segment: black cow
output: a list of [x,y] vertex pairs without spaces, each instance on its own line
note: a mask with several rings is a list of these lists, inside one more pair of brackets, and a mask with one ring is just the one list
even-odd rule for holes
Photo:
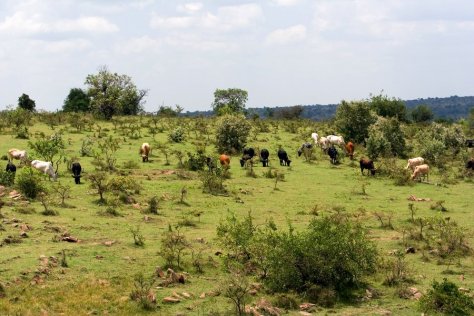
[[474,158],[472,158],[468,161],[467,161],[466,165],[466,169],[469,169],[474,170]]
[[269,159],[269,151],[266,149],[262,149],[260,152],[260,159],[263,165],[263,167],[268,167]]
[[474,139],[466,139],[465,144],[468,148],[470,148],[474,147]]
[[311,150],[313,148],[313,144],[306,142],[305,144],[304,142],[298,150],[298,156],[302,156],[300,155],[306,150]]
[[244,167],[245,163],[249,160],[253,158],[255,155],[255,151],[254,149],[250,147],[251,148],[244,148],[243,153],[243,155],[241,159],[240,160],[241,167]]
[[338,162],[337,159],[338,154],[337,149],[333,146],[331,146],[328,150],[328,154],[330,158],[330,160],[332,164],[336,164]]
[[283,166],[290,166],[291,160],[289,159],[286,151],[282,149],[279,149],[277,154],[280,161],[280,165]]
[[75,184],[80,184],[80,181],[82,168],[79,162],[74,162],[71,169],[73,174],[73,176],[75,180]]
[[[366,169],[370,171],[371,175],[375,175],[376,169],[375,169],[373,161],[369,159],[365,158],[361,158],[360,161],[360,167],[362,175],[364,175],[363,171]],[[369,173],[368,174],[369,176]]]
[[9,172],[16,172],[16,166],[12,163],[14,162],[9,161],[6,166],[6,169],[5,170]]

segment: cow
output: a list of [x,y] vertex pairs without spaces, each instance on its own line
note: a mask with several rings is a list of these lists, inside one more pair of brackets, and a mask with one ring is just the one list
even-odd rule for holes
[[322,151],[326,153],[329,147],[329,142],[326,137],[320,137],[319,140],[318,144]]
[[[427,164],[424,164],[416,166],[411,177],[412,180],[416,179],[414,178],[418,178],[421,176],[424,178],[426,175],[426,180],[428,181],[429,170],[429,166]],[[421,182],[421,177],[420,180]]]
[[221,166],[226,167],[230,167],[230,158],[229,156],[225,154],[221,154],[219,158],[219,163],[220,161]]
[[264,167],[268,167],[269,159],[269,151],[266,149],[262,149],[260,152],[260,161],[262,162],[263,166]]
[[280,165],[283,166],[290,166],[291,161],[288,157],[287,153],[284,149],[280,148],[277,153],[278,157],[280,161]]
[[213,171],[216,167],[216,163],[214,159],[211,157],[206,157],[206,164],[208,168],[209,171]]
[[71,171],[72,171],[75,182],[75,184],[80,184],[80,181],[82,168],[79,162],[74,162],[72,165]]
[[297,152],[298,152],[298,156],[301,156],[302,152],[303,154],[304,152],[306,157],[312,150],[313,146],[311,143],[305,142],[307,143],[303,143],[300,148],[299,148]]
[[28,156],[26,151],[25,150],[21,150],[14,148],[10,149],[9,149],[7,154],[8,158],[9,161],[13,161],[13,159],[21,160],[19,161],[22,163],[26,163],[28,159]]
[[151,149],[149,143],[143,143],[140,148],[139,153],[140,154],[142,158],[142,162],[146,162],[150,161],[148,159]]
[[8,161],[7,166],[6,164],[6,169],[4,169],[8,172],[16,172],[16,166],[12,163],[14,162]]
[[466,169],[469,169],[474,170],[474,158],[471,158],[471,159],[467,161],[466,165]]
[[244,148],[243,153],[243,155],[241,159],[240,158],[240,163],[241,167],[245,167],[244,166],[248,160],[251,160],[255,155],[255,151],[254,149],[250,147],[251,148]]
[[314,141],[316,146],[317,144],[318,146],[318,139],[319,135],[315,132],[314,131],[311,135],[311,137]]
[[347,154],[348,154],[351,160],[353,160],[354,150],[354,145],[350,140],[345,146]]
[[33,160],[31,163],[31,167],[47,175],[55,181],[56,181],[57,177],[57,175],[54,170],[53,166],[51,162],[47,162],[38,160]]
[[345,151],[346,149],[344,140],[342,136],[330,135],[329,135],[326,137],[330,145],[338,146],[339,147]]
[[471,148],[473,148],[474,146],[474,139],[466,139],[465,143],[466,147]]
[[[361,158],[360,161],[360,167],[362,175],[364,175],[364,169],[365,169],[369,170],[371,175],[375,175],[376,169],[375,169],[373,161],[369,159],[365,158]],[[369,173],[368,174],[369,176]]]
[[408,170],[410,168],[413,172],[416,166],[424,164],[424,158],[420,157],[417,157],[415,158],[408,159],[408,162],[406,168],[405,166],[405,170]]
[[336,148],[333,146],[331,146],[328,150],[328,154],[330,158],[330,160],[332,164],[336,164],[337,162],[337,157],[338,153]]

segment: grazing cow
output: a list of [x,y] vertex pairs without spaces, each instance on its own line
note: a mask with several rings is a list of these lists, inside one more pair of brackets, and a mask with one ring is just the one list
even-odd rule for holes
[[408,170],[409,167],[413,172],[416,166],[424,164],[424,158],[421,157],[417,157],[415,158],[408,159],[408,162],[406,168],[405,166],[405,170]]
[[354,144],[350,141],[346,144],[345,149],[346,147],[346,151],[349,156],[351,160],[353,160],[354,150]]
[[[426,179],[428,182],[429,167],[427,164],[423,164],[415,167],[414,171],[411,177],[412,180],[421,176],[424,178],[426,175]],[[420,180],[421,182],[421,177]]]
[[321,137],[319,140],[318,144],[320,147],[322,151],[326,153],[329,147],[329,142],[326,137]]
[[332,164],[336,164],[337,162],[337,157],[338,153],[336,148],[333,146],[331,146],[328,150],[328,154],[330,158],[330,160]]
[[473,148],[474,146],[474,139],[466,139],[465,143],[468,148]]
[[[360,167],[362,175],[364,175],[364,169],[365,169],[369,170],[372,176],[375,175],[376,169],[375,169],[373,161],[369,159],[365,158],[361,158],[360,161]],[[368,174],[369,176],[369,173]]]
[[280,161],[280,165],[283,166],[290,166],[291,161],[288,157],[287,152],[283,149],[280,148],[277,153],[278,157]]
[[57,177],[57,175],[54,170],[53,166],[51,162],[47,162],[38,160],[34,160],[31,162],[31,166],[34,168],[47,175],[55,181],[56,181]]
[[467,161],[466,165],[466,169],[469,169],[474,170],[474,158],[472,158],[468,161]]
[[9,161],[6,166],[6,169],[5,170],[9,172],[16,172],[16,166],[12,163],[14,162]]
[[142,162],[148,162],[148,158],[151,150],[149,143],[143,143],[140,148],[139,153],[140,154],[142,158]]
[[314,141],[316,146],[317,144],[318,146],[318,139],[319,135],[318,134],[314,132],[314,133],[311,134],[311,137]]
[[230,167],[230,158],[229,156],[225,154],[221,154],[219,158],[219,159],[221,166],[228,167]]
[[72,171],[75,182],[75,184],[80,184],[80,181],[82,168],[79,162],[74,162],[72,165],[71,171]]
[[269,159],[269,151],[266,149],[262,149],[260,152],[260,159],[263,165],[263,167],[268,167]]
[[302,156],[300,155],[304,152],[306,157],[312,151],[313,145],[311,143],[305,142],[307,143],[303,143],[300,148],[299,148],[297,152],[298,152],[298,156]]
[[244,148],[243,153],[243,155],[241,159],[240,158],[240,163],[241,167],[245,167],[244,166],[248,160],[252,159],[255,155],[255,151],[254,149],[250,147],[251,148]]
[[329,135],[326,137],[330,145],[338,146],[339,147],[345,151],[346,150],[345,145],[345,144],[344,140],[342,136]]
[[12,160],[15,159],[20,160],[21,163],[26,163],[26,162],[28,158],[27,152],[25,150],[21,150],[13,148],[7,151],[9,152],[7,154],[9,162],[10,161],[14,161]]

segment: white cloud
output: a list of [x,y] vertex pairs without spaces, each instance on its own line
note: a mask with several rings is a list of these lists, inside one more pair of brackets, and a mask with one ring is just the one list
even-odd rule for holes
[[188,3],[183,5],[179,5],[177,8],[177,11],[186,13],[191,14],[198,12],[203,8],[203,4],[199,2],[194,2],[196,3]]
[[273,0],[274,3],[279,6],[292,6],[296,5],[301,1],[299,0]]
[[162,44],[160,40],[155,39],[148,36],[143,36],[138,38],[133,38],[129,40],[124,43],[121,43],[115,47],[115,51],[121,54],[129,54],[146,53],[144,52],[151,53],[158,52]]
[[86,32],[109,33],[116,32],[119,30],[118,26],[110,22],[106,19],[102,17],[91,16],[87,17],[81,17],[77,19],[67,20],[61,20],[56,22],[52,24],[52,29],[57,32],[68,32],[72,31],[77,32]]
[[271,44],[276,44],[283,45],[287,44],[301,41],[306,39],[306,26],[299,24],[301,25],[297,25],[283,29],[279,29],[275,30],[268,35],[266,39],[266,43]]
[[195,18],[187,16],[171,17],[163,17],[155,15],[154,14],[150,22],[150,27],[157,29],[167,28],[170,29],[179,29],[188,28],[195,24],[196,20]]

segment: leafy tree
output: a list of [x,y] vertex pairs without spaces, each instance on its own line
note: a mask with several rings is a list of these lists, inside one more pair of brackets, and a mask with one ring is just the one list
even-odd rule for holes
[[86,112],[90,111],[90,99],[86,92],[79,88],[72,88],[69,93],[66,99],[64,100],[63,111],[68,112]]
[[228,89],[217,89],[214,93],[214,101],[212,104],[212,106],[214,113],[220,116],[222,115],[229,114],[245,113],[245,106],[248,99],[248,92],[244,90],[236,88],[232,88]]
[[392,117],[396,118],[400,121],[405,122],[407,119],[407,112],[405,104],[401,99],[389,98],[388,96],[380,94],[381,95],[372,95],[369,101],[371,109],[375,111],[377,115],[390,118]]
[[411,112],[411,116],[413,121],[416,123],[423,123],[428,122],[432,120],[434,116],[432,110],[426,105],[418,105],[418,106],[414,108]]
[[8,111],[6,116],[6,120],[9,126],[14,126],[16,130],[20,130],[18,129],[22,126],[30,125],[29,124],[32,118],[32,113],[29,111],[19,107],[18,109]]
[[42,160],[51,162],[55,167],[56,165],[55,171],[58,172],[59,165],[62,159],[65,155],[64,151],[65,145],[61,135],[62,134],[56,133],[49,137],[43,136],[33,142],[31,141],[28,142],[28,146],[33,150],[35,155],[42,159]]
[[219,121],[217,125],[216,138],[216,145],[220,153],[228,153],[239,152],[245,147],[250,130],[251,127],[249,122],[243,116],[225,115]]
[[381,117],[379,117],[376,123],[369,127],[369,137],[367,141],[367,151],[370,158],[375,159],[379,156],[387,157],[394,156],[404,157],[406,147],[404,134],[400,127],[400,122],[395,118],[388,119]]
[[169,106],[160,106],[157,112],[157,116],[162,117],[177,117],[183,110],[183,108],[181,106],[177,105],[175,105],[175,109]]
[[337,129],[341,132],[345,139],[351,139],[358,143],[363,143],[369,135],[368,129],[371,124],[375,123],[377,119],[376,116],[371,109],[369,102],[363,101],[352,101],[350,102],[342,101],[336,110],[335,123]]
[[36,111],[35,110],[35,107],[36,105],[34,100],[30,99],[30,97],[26,94],[23,93],[19,98],[18,101],[18,107],[25,110],[32,112]]
[[91,110],[99,117],[109,120],[115,115],[136,115],[142,111],[143,98],[147,95],[147,90],[138,90],[130,77],[126,75],[120,75],[116,73],[111,73],[105,65],[99,69],[98,74],[93,75],[91,74],[86,77],[85,83],[88,87],[87,93],[91,99]]

